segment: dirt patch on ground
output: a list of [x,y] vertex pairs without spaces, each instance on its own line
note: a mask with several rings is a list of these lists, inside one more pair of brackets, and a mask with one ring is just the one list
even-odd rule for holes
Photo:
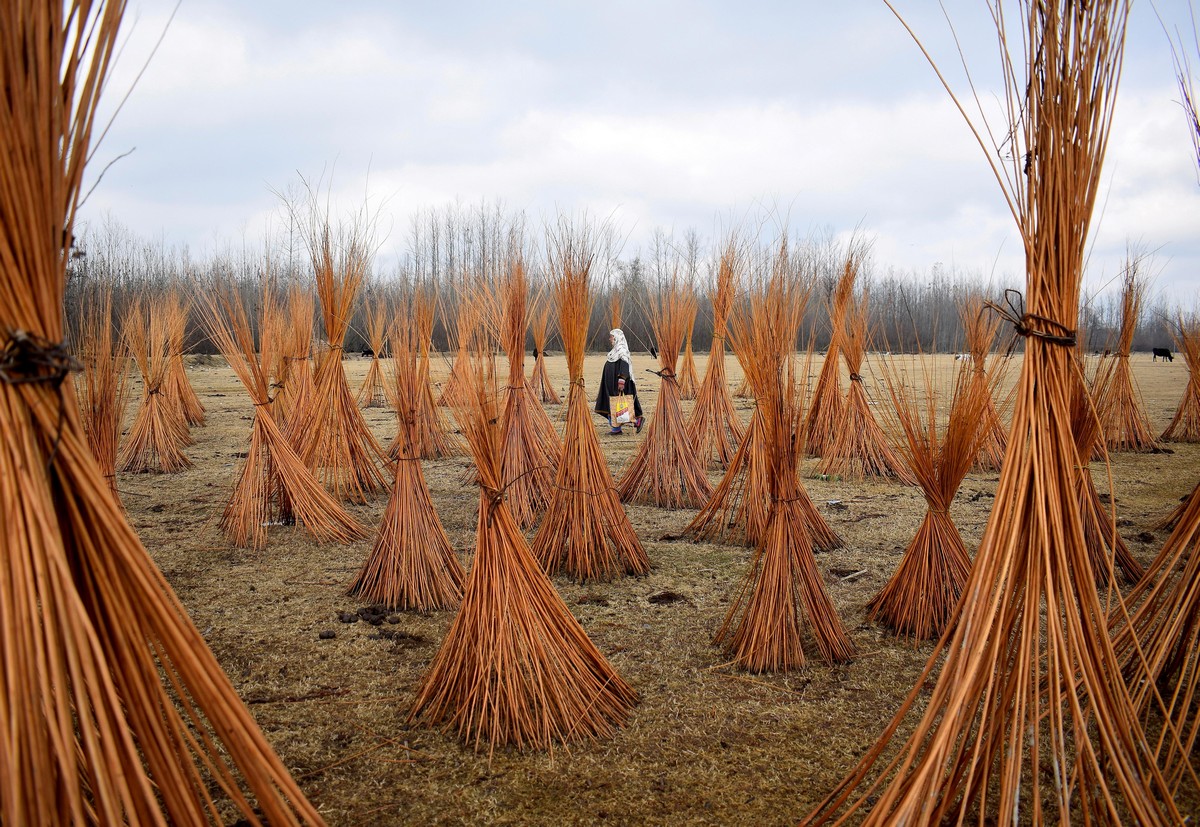
[[[833,602],[861,655],[853,664],[830,668],[814,658],[804,670],[786,675],[750,675],[730,669],[712,643],[750,556],[744,548],[658,539],[679,532],[696,513],[632,506],[627,510],[654,566],[648,577],[581,585],[558,579],[559,592],[597,645],[642,697],[628,725],[613,739],[533,753],[480,749],[406,720],[416,690],[451,621],[451,614],[391,613],[348,598],[344,591],[372,544],[318,545],[293,527],[272,528],[269,548],[259,554],[227,547],[216,527],[248,437],[252,407],[230,370],[218,362],[188,369],[208,412],[208,426],[194,429],[193,469],[174,475],[122,475],[119,483],[131,520],[269,738],[322,813],[333,824],[793,823],[827,794],[884,727],[926,663],[930,647],[900,643],[864,619],[863,607],[887,580],[924,513],[920,491],[890,483],[811,479],[816,461],[805,461],[806,486],[847,547],[817,557]],[[1167,536],[1149,526],[1195,485],[1200,467],[1200,447],[1173,444],[1174,454],[1118,455],[1112,465],[1120,528],[1136,557],[1147,563]],[[469,460],[459,457],[425,464],[434,502],[462,562],[470,566],[477,499],[468,481]],[[1166,427],[1187,378],[1182,361],[1161,365],[1138,353],[1131,360],[1156,431]],[[971,474],[955,502],[952,513],[970,549],[976,547],[992,506],[996,474]],[[617,476],[647,432],[610,437],[597,417],[597,433]],[[396,428],[390,411],[375,407],[365,414],[378,439],[389,441]],[[377,527],[387,499],[350,507],[358,519]],[[655,409],[658,380],[648,375],[639,384],[646,413]],[[565,361],[552,354],[548,365],[565,398]],[[353,387],[364,377],[369,361],[346,360]],[[587,359],[589,389],[600,374],[602,355]],[[736,388],[742,375],[730,356],[728,381]],[[868,388],[877,404],[887,397],[870,377]],[[753,402],[736,400],[740,415],[748,420]],[[939,356],[938,371],[948,376],[954,362]],[[647,355],[637,354],[636,370],[654,366]],[[439,361],[434,380],[444,381],[448,367]],[[561,423],[564,406],[550,406],[551,416]]]

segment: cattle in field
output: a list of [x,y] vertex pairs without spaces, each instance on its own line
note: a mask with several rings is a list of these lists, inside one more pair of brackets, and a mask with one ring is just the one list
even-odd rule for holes
[[1169,348],[1156,347],[1152,349],[1152,361],[1156,361],[1160,357],[1169,362],[1173,362],[1173,354]]

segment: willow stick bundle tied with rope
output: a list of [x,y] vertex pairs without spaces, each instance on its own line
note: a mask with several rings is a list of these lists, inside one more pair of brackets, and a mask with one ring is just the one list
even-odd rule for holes
[[698,310],[699,303],[696,291],[692,289],[687,292],[684,314],[687,320],[685,341],[683,355],[681,359],[678,379],[680,398],[684,400],[694,400],[697,396],[700,382],[696,367],[693,346],[693,336]]
[[311,207],[305,234],[314,274],[317,296],[321,306],[326,342],[315,371],[312,391],[303,408],[294,412],[289,421],[289,438],[306,464],[338,500],[365,503],[368,494],[376,493],[387,485],[377,462],[384,461],[383,451],[370,431],[349,387],[343,364],[343,348],[356,300],[370,269],[371,251],[365,220],[358,218],[336,232],[315,204]]
[[[454,407],[456,403],[456,395],[468,379],[467,375],[471,369],[472,346],[482,338],[482,331],[477,327],[485,321],[475,311],[471,304],[475,288],[471,280],[465,273],[459,276],[454,296],[455,304],[455,318],[453,327],[457,352],[448,378],[437,400],[437,407]],[[450,329],[450,324],[443,318],[443,323],[446,329]],[[483,276],[477,275],[474,280],[481,281]]]
[[530,384],[537,399],[543,404],[561,404],[561,398],[550,381],[545,358],[545,350],[548,339],[548,328],[551,308],[548,299],[540,293],[534,304],[531,329],[534,347],[534,366],[530,376]]
[[367,307],[367,338],[371,351],[371,363],[357,396],[357,402],[362,407],[383,407],[389,404],[389,400],[382,366],[382,358],[386,342],[387,308],[382,298],[377,298]]
[[67,257],[96,108],[116,48],[124,3],[9,2],[0,13],[0,137],[0,290],[0,475],[0,645],[6,666],[4,713],[0,716],[0,820],[7,824],[225,824],[238,814],[250,824],[323,824],[260,730],[173,592],[130,527],[87,445],[68,374],[75,364],[63,348],[63,311]]
[[[925,825],[958,822],[1136,824],[1155,825],[1181,822],[1124,685],[1093,576],[1075,486],[1079,461],[1067,411],[1078,370],[1073,354],[1084,260],[1121,65],[1128,4],[1121,2],[1060,2],[1021,4],[1017,15],[999,4],[993,10],[1007,83],[1005,148],[993,147],[975,130],[1022,234],[1026,252],[1027,290],[1011,319],[1026,342],[1007,448],[992,511],[960,602],[921,676],[882,736],[805,823],[846,822]],[[911,732],[899,745],[888,744],[901,727]],[[1009,43],[1022,45],[1023,57],[1010,56]],[[1021,30],[1009,36],[1010,22]]]
[[864,292],[858,301],[853,302],[848,310],[846,327],[838,347],[850,372],[850,381],[840,420],[831,438],[826,441],[817,473],[832,476],[851,476],[858,479],[869,477],[890,478],[909,485],[917,485],[917,480],[893,449],[888,437],[874,415],[865,388],[862,365],[870,339],[868,323],[868,294]]
[[124,415],[128,399],[129,381],[129,361],[123,345],[114,334],[113,293],[111,282],[100,282],[88,297],[86,305],[81,308],[82,326],[78,351],[82,365],[82,379],[78,383],[82,424],[90,448],[115,498],[119,498],[117,486],[116,467]]
[[1126,262],[1123,280],[1121,323],[1115,350],[1108,358],[1110,374],[1103,386],[1103,393],[1096,395],[1096,402],[1103,428],[1103,439],[1109,451],[1153,452],[1158,450],[1148,418],[1129,363],[1133,339],[1140,316],[1147,286],[1145,278],[1140,274],[1140,260],[1130,256]]
[[918,387],[908,384],[893,366],[885,374],[897,421],[905,438],[900,451],[922,490],[927,504],[925,516],[888,583],[867,605],[867,617],[893,629],[898,635],[916,640],[927,640],[941,635],[963,590],[971,567],[970,556],[948,510],[964,478],[977,459],[986,421],[983,414],[991,397],[990,387],[978,381],[974,365],[964,365],[958,370],[944,427],[938,428],[943,415],[937,403],[941,395],[927,366],[922,365],[924,402],[917,400]]
[[1180,312],[1172,331],[1176,348],[1183,356],[1188,372],[1188,378],[1184,391],[1172,420],[1160,438],[1164,441],[1185,442],[1195,443],[1200,441],[1200,317],[1185,318]]
[[[448,428],[435,400],[431,378],[432,356],[431,352],[433,332],[437,313],[437,298],[434,289],[428,285],[418,285],[414,287],[411,305],[417,360],[414,384],[404,388],[397,386],[396,394],[412,394],[416,405],[412,422],[400,422],[400,430],[405,430],[407,444],[401,445],[401,434],[388,446],[388,456],[394,462],[404,449],[423,459],[435,459],[461,454],[463,447]],[[397,400],[394,406],[398,416],[408,407]]]
[[745,264],[745,250],[741,240],[732,234],[727,241],[718,261],[716,277],[710,294],[713,316],[713,338],[705,374],[697,394],[688,425],[689,434],[696,451],[706,465],[714,465],[723,469],[730,463],[743,436],[743,429],[734,409],[726,378],[725,359],[725,338],[727,334],[727,323]]
[[141,402],[118,459],[119,466],[122,470],[134,473],[158,472],[173,473],[190,468],[192,464],[183,452],[183,448],[191,443],[188,427],[178,400],[166,391],[169,360],[169,322],[162,297],[135,300],[127,309],[122,322],[123,337],[142,378]]
[[319,541],[346,543],[366,537],[367,533],[322,486],[302,460],[272,415],[273,400],[267,366],[275,362],[271,343],[280,341],[272,329],[280,322],[269,288],[262,291],[259,340],[257,344],[242,299],[233,286],[219,282],[207,285],[200,293],[202,318],[211,339],[247,391],[254,406],[251,433],[244,462],[220,523],[226,538],[233,546],[260,549],[267,544],[267,525],[295,520]]
[[490,749],[509,745],[522,749],[545,749],[556,743],[610,736],[625,722],[638,697],[590,640],[536,560],[509,509],[501,476],[501,437],[495,387],[485,379],[483,364],[466,373],[455,414],[476,462],[480,489],[475,554],[460,608],[422,683],[410,716],[450,730],[477,749],[486,743]]
[[688,434],[680,403],[680,389],[675,372],[684,334],[688,323],[688,308],[692,301],[692,291],[679,280],[678,273],[673,273],[649,300],[650,321],[657,343],[661,383],[657,406],[650,419],[647,437],[640,444],[618,486],[621,501],[655,505],[666,509],[697,508],[703,505],[712,493],[703,459],[694,450]]
[[846,315],[852,300],[859,268],[866,252],[860,243],[852,243],[843,259],[842,271],[834,290],[827,300],[827,312],[830,329],[830,341],[812,395],[812,400],[804,421],[806,452],[813,456],[823,456],[837,435],[844,413],[845,397],[841,389],[840,358],[841,341],[845,335]]
[[163,390],[180,410],[189,427],[203,426],[205,422],[205,409],[188,378],[184,361],[187,326],[191,310],[191,303],[182,297],[178,287],[172,287],[163,299],[168,329],[168,352],[167,375]]
[[[290,424],[294,415],[305,407],[313,391],[313,376],[311,358],[314,322],[315,298],[311,290],[294,283],[288,287],[286,315],[280,307],[280,321],[276,332],[279,338],[272,374],[272,385],[275,390],[272,414],[278,424],[292,437]],[[299,445],[293,442],[293,447],[299,449]]]
[[[763,416],[771,501],[767,527],[716,639],[737,666],[755,672],[788,671],[805,665],[802,628],[808,625],[822,659],[831,664],[850,661],[856,652],[825,590],[821,574],[817,568],[805,516],[800,504],[803,488],[797,467],[802,443],[793,437],[801,419],[803,389],[798,387],[792,362],[798,327],[808,296],[788,270],[778,266],[751,289],[751,296],[732,317],[731,333],[744,357],[743,366],[752,380]],[[800,367],[806,375],[808,365]]]
[[503,390],[501,480],[505,488],[510,511],[524,530],[533,527],[551,502],[554,483],[562,451],[557,432],[524,374],[524,349],[528,326],[527,309],[529,283],[524,253],[518,248],[509,252],[507,265],[496,288],[500,294],[494,305],[497,315],[496,324],[501,344],[508,358],[508,381]]
[[550,232],[549,264],[554,275],[554,293],[559,312],[559,325],[570,377],[562,457],[554,483],[553,498],[531,544],[535,557],[552,576],[561,571],[581,581],[610,579],[627,574],[643,575],[649,572],[649,560],[620,502],[592,422],[583,373],[588,327],[593,301],[589,282],[598,244],[596,229],[562,219]]
[[465,575],[435,510],[415,446],[422,406],[419,397],[413,391],[419,380],[419,326],[411,307],[401,307],[389,335],[394,369],[394,395],[400,427],[395,443],[398,447],[395,476],[389,500],[373,546],[347,592],[364,600],[385,605],[391,609],[425,612],[455,607],[461,598]]

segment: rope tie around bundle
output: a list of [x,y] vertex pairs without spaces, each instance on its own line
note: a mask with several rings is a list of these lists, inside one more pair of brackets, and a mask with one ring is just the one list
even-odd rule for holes
[[68,350],[65,343],[53,343],[41,337],[23,330],[8,328],[9,339],[0,355],[0,380],[12,386],[27,384],[50,384],[58,398],[58,417],[52,446],[46,464],[47,469],[51,468],[58,451],[65,411],[62,389],[63,382],[71,372],[83,370],[83,366]]
[[993,301],[985,302],[985,306],[998,314],[1004,319],[1012,324],[1016,334],[1025,338],[1034,337],[1049,343],[1074,348],[1076,344],[1076,331],[1053,319],[1039,314],[1025,312],[1024,295],[1018,290],[1009,288],[1004,291],[1005,307]]
[[9,340],[0,354],[0,379],[10,385],[38,383],[48,383],[58,390],[69,373],[82,370],[83,366],[68,350],[64,343],[55,344],[41,337],[19,329],[8,329]]

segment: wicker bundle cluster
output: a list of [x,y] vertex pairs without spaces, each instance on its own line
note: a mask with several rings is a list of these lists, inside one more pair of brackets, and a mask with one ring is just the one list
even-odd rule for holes
[[220,522],[228,542],[234,546],[260,549],[266,545],[268,524],[295,521],[321,542],[349,542],[366,537],[368,533],[331,497],[300,458],[273,416],[269,366],[276,362],[272,348],[280,340],[274,331],[281,321],[268,285],[261,294],[260,337],[256,344],[249,316],[234,286],[217,283],[202,292],[201,312],[209,336],[247,391],[254,406],[252,428],[245,459]]
[[313,375],[311,357],[314,324],[315,298],[312,291],[298,284],[289,286],[286,315],[280,310],[281,320],[275,331],[278,338],[273,376],[274,399],[272,413],[278,423],[290,434],[290,424],[296,412],[303,410],[313,392]]
[[559,313],[559,326],[570,377],[562,457],[555,480],[552,501],[531,545],[538,562],[552,575],[561,571],[580,580],[607,579],[627,574],[647,574],[650,563],[620,502],[592,422],[583,373],[588,325],[592,309],[590,278],[597,247],[596,232],[586,225],[578,226],[563,218],[551,233],[549,259],[554,278],[554,291]]
[[[0,718],[0,820],[7,824],[197,824],[230,821],[229,803],[251,824],[323,823],[272,749],[180,603],[124,518],[88,447],[66,373],[72,366],[62,347],[67,252],[99,96],[115,51],[124,3],[9,2],[0,14],[0,146],[0,323],[0,514],[0,642],[5,664],[4,711]],[[165,362],[166,330],[161,330],[163,347],[157,363]]]
[[697,394],[688,425],[688,432],[696,451],[703,462],[725,468],[729,465],[743,436],[743,429],[736,415],[726,378],[725,359],[725,340],[728,320],[745,264],[745,251],[739,237],[730,236],[718,260],[716,278],[710,295],[713,314],[713,338],[705,374]]
[[1200,442],[1200,317],[1185,318],[1180,314],[1174,327],[1173,334],[1176,348],[1183,357],[1188,371],[1188,380],[1176,411],[1171,422],[1161,436],[1162,441],[1187,442]]
[[366,501],[366,497],[384,488],[387,484],[377,462],[384,459],[383,452],[368,427],[349,387],[343,365],[343,347],[357,296],[369,271],[371,251],[369,241],[360,222],[335,235],[328,221],[314,205],[310,213],[305,239],[308,245],[324,326],[326,346],[318,355],[311,393],[303,407],[293,411],[289,421],[289,438],[305,462],[339,500]]
[[873,413],[861,373],[864,357],[870,338],[868,327],[868,294],[864,292],[848,309],[845,328],[839,342],[839,349],[846,362],[850,375],[849,389],[841,409],[841,417],[830,439],[826,439],[817,472],[828,475],[851,476],[860,479],[867,477],[893,478],[905,484],[915,485],[918,481],[893,450],[885,433]]
[[[801,628],[809,625],[820,655],[829,664],[851,660],[856,653],[826,592],[815,559],[806,515],[799,502],[805,496],[797,467],[803,446],[793,437],[801,421],[803,389],[798,387],[793,357],[797,332],[807,299],[807,292],[787,266],[779,266],[788,259],[784,252],[770,273],[760,277],[732,320],[731,333],[753,385],[763,418],[771,503],[767,525],[737,595],[716,638],[736,665],[751,671],[787,671],[805,665]],[[807,376],[808,364],[801,365],[801,374]]]
[[400,427],[395,443],[397,451],[395,476],[390,496],[375,542],[348,592],[370,602],[382,604],[394,609],[410,609],[423,612],[454,607],[461,598],[465,575],[436,512],[415,447],[418,442],[422,406],[419,395],[413,393],[420,380],[420,349],[417,316],[412,307],[401,307],[388,338],[391,343],[394,372],[394,395]]
[[536,560],[509,509],[501,476],[501,435],[496,389],[484,377],[484,366],[478,363],[465,377],[456,416],[476,462],[480,490],[475,557],[466,584],[461,607],[421,685],[411,716],[451,729],[477,749],[482,745],[544,749],[556,742],[610,736],[626,719],[638,696],[605,659],[575,619]]
[[[401,400],[402,395],[410,395],[415,406],[412,422],[401,421],[399,429],[408,435],[407,449],[422,459],[435,459],[459,454],[464,449],[448,429],[434,397],[431,376],[432,356],[431,352],[433,331],[437,312],[437,300],[435,291],[429,286],[422,285],[415,288],[410,308],[412,316],[416,358],[416,375],[411,385],[400,386],[397,381],[393,403],[399,418],[408,407],[407,401]],[[400,441],[400,432],[390,445],[387,452],[390,459],[396,460],[405,448]]]
[[[711,496],[682,534],[699,541],[735,543],[757,548],[765,536],[771,509],[770,457],[763,406],[756,405],[734,458]],[[797,504],[803,512],[810,540],[815,549],[826,551],[842,547],[843,542],[817,509],[803,485],[797,487]],[[731,345],[740,363],[747,365],[752,355],[742,349],[757,344],[753,336],[731,337]],[[802,274],[791,271],[786,243],[782,243],[774,266],[782,272],[791,273],[787,278],[800,281]],[[748,371],[745,376],[750,383],[764,378],[774,381],[772,377],[760,371]],[[753,393],[756,397],[767,391],[753,386]],[[803,440],[803,428],[797,429],[797,438]]]
[[508,381],[503,393],[501,478],[512,514],[522,528],[532,528],[550,504],[554,481],[563,450],[557,432],[524,374],[524,357],[528,318],[529,281],[524,256],[518,251],[513,251],[498,285],[499,299],[494,305],[498,317],[495,324],[503,348],[508,358]]
[[1000,469],[1007,443],[1007,432],[1001,420],[995,401],[995,393],[1002,383],[1008,364],[1007,360],[993,358],[989,365],[989,356],[1003,320],[998,313],[991,312],[980,295],[974,294],[960,303],[959,314],[970,358],[973,382],[986,394],[984,408],[981,414],[981,437],[976,467],[982,470],[995,471]]
[[924,401],[917,399],[918,387],[906,383],[893,367],[885,374],[897,421],[905,439],[900,451],[921,488],[928,508],[917,532],[904,552],[899,565],[883,589],[867,605],[867,616],[891,628],[901,636],[923,641],[938,636],[944,631],[968,577],[971,564],[964,542],[950,514],[950,507],[962,481],[978,457],[985,422],[983,414],[992,395],[987,384],[978,382],[975,365],[963,364],[957,374],[943,428],[938,426],[943,417],[938,402],[942,395],[927,369],[923,373]]
[[377,299],[368,306],[366,314],[367,324],[367,340],[372,352],[371,363],[357,396],[357,402],[362,407],[383,407],[389,404],[389,400],[382,365],[382,357],[387,339],[386,335],[387,321],[387,308],[382,299]]
[[1126,263],[1122,295],[1121,323],[1115,350],[1098,369],[1103,376],[1097,383],[1101,390],[1094,394],[1103,429],[1103,439],[1109,451],[1151,452],[1158,450],[1144,405],[1135,383],[1129,361],[1133,339],[1140,316],[1147,285],[1145,278],[1140,274],[1139,259],[1131,258]]
[[677,271],[658,285],[656,294],[651,296],[648,310],[657,345],[661,383],[657,407],[650,419],[647,438],[641,442],[617,488],[622,501],[654,505],[668,509],[697,508],[703,505],[712,493],[702,457],[696,453],[689,438],[680,402],[680,390],[676,369],[683,338],[689,322],[689,309],[694,310],[694,292],[681,281]]
[[[1067,412],[1077,369],[1072,351],[1087,238],[1109,132],[1122,53],[1128,4],[1123,2],[1059,2],[1024,5],[1018,26],[1024,66],[1008,55],[1006,29],[1012,15],[1002,7],[994,9],[1008,93],[1004,151],[980,141],[1018,223],[1026,252],[1027,292],[1018,322],[1028,344],[1017,387],[1008,445],[990,519],[950,629],[935,648],[922,675],[881,737],[806,823],[824,823],[848,805],[843,817],[867,824],[981,822],[994,813],[1006,823],[1166,824],[1182,819],[1151,754],[1121,675],[1092,573],[1075,487],[1078,459]],[[903,725],[912,729],[901,745],[888,744]]]
[[561,399],[550,381],[546,365],[545,350],[548,339],[548,330],[551,308],[548,300],[539,293],[533,308],[531,330],[534,347],[534,364],[529,381],[536,398],[543,404],[561,404]]
[[167,392],[170,357],[169,347],[170,323],[165,299],[161,296],[141,297],[129,305],[122,321],[123,337],[142,378],[141,402],[118,459],[121,470],[135,473],[156,472],[170,473],[185,470],[192,464],[183,452],[183,448],[191,443],[189,429],[177,397]]
[[90,448],[113,494],[117,497],[116,465],[124,414],[128,398],[129,361],[122,344],[115,340],[112,285],[101,281],[81,309],[82,327],[77,348],[83,368],[82,380],[77,383],[83,428]]

